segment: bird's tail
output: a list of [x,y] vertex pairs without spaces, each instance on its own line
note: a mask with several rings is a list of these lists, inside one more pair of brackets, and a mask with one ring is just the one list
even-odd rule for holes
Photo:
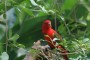
[[68,51],[61,45],[58,45],[57,48],[60,48],[60,52],[61,52],[63,57],[65,60],[69,60],[68,56],[67,55]]
[[65,60],[69,60],[68,56],[66,56],[68,55],[64,53],[68,53],[66,52],[60,52],[64,54],[64,55],[62,55]]

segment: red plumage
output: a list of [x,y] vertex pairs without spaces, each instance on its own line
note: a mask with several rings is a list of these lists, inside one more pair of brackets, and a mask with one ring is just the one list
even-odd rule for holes
[[[67,53],[66,49],[61,45],[56,45],[57,42],[53,41],[53,40],[55,36],[55,35],[59,35],[59,36],[61,40],[61,36],[53,29],[52,30],[51,21],[49,20],[45,20],[43,23],[42,28],[42,32],[44,35],[45,39],[48,43],[48,44],[52,49],[57,48],[59,48],[61,51],[61,53]],[[69,60],[67,55],[62,55],[65,60]]]

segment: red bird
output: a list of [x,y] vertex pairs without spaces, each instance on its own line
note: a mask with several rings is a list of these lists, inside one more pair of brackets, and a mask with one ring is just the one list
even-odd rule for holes
[[[52,49],[57,48],[61,50],[61,53],[67,53],[67,51],[63,46],[58,44],[57,46],[57,42],[53,41],[53,40],[55,37],[56,34],[59,38],[60,37],[61,40],[62,38],[53,28],[52,30],[51,21],[49,20],[45,20],[42,25],[42,32],[44,35],[45,39],[50,47]],[[65,60],[69,60],[67,54],[63,54],[65,55],[62,55]]]

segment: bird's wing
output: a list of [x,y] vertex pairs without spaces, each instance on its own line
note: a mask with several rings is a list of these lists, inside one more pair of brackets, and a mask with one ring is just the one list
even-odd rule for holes
[[63,41],[62,36],[56,32],[54,33],[54,37],[60,40],[61,41]]

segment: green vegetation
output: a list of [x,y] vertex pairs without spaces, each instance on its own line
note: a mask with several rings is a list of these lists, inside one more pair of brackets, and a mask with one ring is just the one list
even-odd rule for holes
[[[0,60],[3,60],[3,58],[7,60],[23,60],[24,56],[22,55],[25,55],[27,50],[29,50],[31,46],[32,46],[35,41],[44,39],[43,36],[41,29],[42,25],[42,22],[47,19],[50,19],[52,22],[53,28],[56,30],[63,36],[64,42],[59,44],[61,44],[64,45],[68,51],[73,52],[78,52],[78,54],[75,54],[69,55],[69,58],[71,58],[71,60],[79,60],[77,59],[84,60],[89,60],[90,58],[90,24],[90,0],[0,0]],[[3,57],[7,56],[6,57],[6,58]]]

